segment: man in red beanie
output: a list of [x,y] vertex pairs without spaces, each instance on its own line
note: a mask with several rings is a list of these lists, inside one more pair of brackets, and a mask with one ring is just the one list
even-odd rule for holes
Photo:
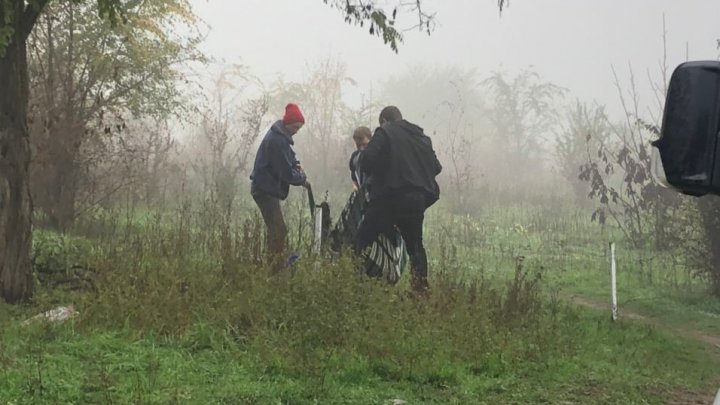
[[251,177],[251,193],[260,210],[267,229],[267,243],[269,256],[273,262],[273,270],[277,272],[282,269],[286,247],[287,229],[280,206],[280,201],[287,198],[289,190],[289,185],[300,186],[308,186],[306,176],[292,148],[294,135],[301,129],[305,122],[302,112],[296,104],[291,103],[286,106],[283,119],[275,122],[262,140],[257,152]]

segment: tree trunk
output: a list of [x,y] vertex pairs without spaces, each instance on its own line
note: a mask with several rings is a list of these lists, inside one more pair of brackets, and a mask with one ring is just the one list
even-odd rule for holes
[[713,196],[704,196],[698,200],[698,208],[701,214],[705,235],[707,250],[709,257],[706,258],[710,268],[711,292],[716,296],[720,297],[720,198]]
[[0,294],[8,303],[16,303],[30,298],[33,292],[33,282],[30,255],[32,240],[31,228],[32,206],[29,187],[29,170],[30,154],[28,130],[26,119],[28,99],[28,79],[26,45],[26,36],[20,27],[21,18],[24,2],[13,2],[9,3],[14,13],[15,32],[0,59],[0,127]]
[[76,183],[75,163],[72,160],[72,156],[65,156],[62,162],[56,162],[56,170],[50,174],[54,180],[50,185],[51,189],[48,191],[52,198],[47,200],[52,207],[47,207],[50,224],[52,228],[60,232],[66,232],[74,223],[76,212],[75,213]]
[[75,203],[77,191],[77,168],[76,157],[79,152],[79,144],[76,127],[63,122],[59,127],[50,128],[49,138],[44,150],[38,150],[38,155],[42,153],[46,164],[39,173],[44,182],[43,187],[36,188],[35,203],[38,208],[44,210],[48,217],[49,225],[55,230],[65,233],[72,225],[75,218]]

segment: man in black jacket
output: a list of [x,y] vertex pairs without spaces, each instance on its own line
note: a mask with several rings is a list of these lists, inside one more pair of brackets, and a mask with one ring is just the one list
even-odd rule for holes
[[280,206],[280,201],[287,198],[289,191],[289,185],[300,186],[308,186],[306,176],[292,149],[293,137],[304,124],[304,118],[297,104],[287,104],[283,119],[275,122],[263,139],[258,149],[251,177],[251,193],[260,210],[267,228],[267,242],[269,254],[275,262],[274,271],[282,269],[282,261],[286,248],[287,229]]
[[433,149],[431,139],[423,133],[423,129],[403,119],[401,112],[394,105],[383,108],[379,118],[380,126],[359,158],[359,164],[363,171],[374,179],[369,189],[370,202],[358,232],[355,245],[355,253],[360,254],[374,241],[378,234],[389,229],[394,225],[398,227],[406,244],[411,263],[411,284],[414,291],[423,292],[428,288],[427,276],[428,272],[427,258],[423,244],[422,230],[425,210],[439,199],[440,189],[434,178],[443,170]]

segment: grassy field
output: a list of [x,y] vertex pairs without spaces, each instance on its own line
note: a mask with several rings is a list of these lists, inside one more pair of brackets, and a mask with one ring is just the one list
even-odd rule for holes
[[[134,212],[99,212],[68,236],[36,230],[34,260],[40,286],[35,301],[22,307],[0,306],[0,404],[128,404],[285,404],[342,403],[375,404],[407,403],[602,404],[710,403],[720,383],[720,353],[712,341],[720,332],[720,301],[707,297],[701,280],[693,278],[676,252],[651,253],[629,249],[619,230],[590,223],[587,214],[569,209],[548,209],[526,205],[487,208],[470,215],[452,215],[438,207],[428,214],[425,237],[431,259],[432,294],[425,300],[407,295],[407,277],[395,288],[357,275],[351,258],[332,260],[306,254],[308,225],[301,217],[302,205],[299,200],[288,205],[293,244],[301,249],[304,257],[293,271],[272,279],[258,261],[262,226],[249,205],[229,219],[201,204],[185,204],[171,210]],[[607,242],[617,242],[621,318],[615,323],[603,307],[609,300]],[[73,303],[80,316],[60,324],[21,322],[46,309]]]

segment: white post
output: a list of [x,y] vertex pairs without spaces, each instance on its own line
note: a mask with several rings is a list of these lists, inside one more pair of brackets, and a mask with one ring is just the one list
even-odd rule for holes
[[614,322],[617,318],[617,293],[616,282],[617,284],[616,275],[616,266],[615,247],[615,243],[611,241],[610,245],[611,257],[611,267],[610,271],[611,279],[611,290],[612,308],[611,306],[612,314],[612,319]]
[[314,235],[315,238],[314,243],[314,253],[320,253],[322,238],[322,224],[323,220],[322,215],[322,208],[316,206],[315,210],[315,214]]
[[720,390],[718,390],[718,391],[713,402],[713,405],[720,405]]

